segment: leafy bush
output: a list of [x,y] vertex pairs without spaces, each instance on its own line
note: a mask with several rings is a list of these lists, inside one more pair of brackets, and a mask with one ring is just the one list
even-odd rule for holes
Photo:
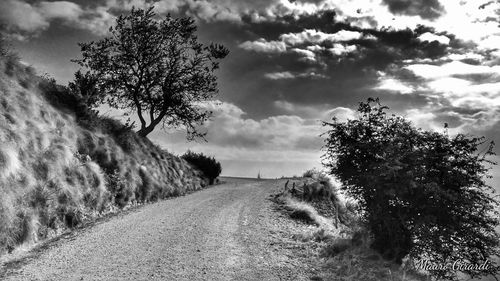
[[50,104],[58,109],[68,111],[75,114],[80,125],[84,127],[92,129],[92,123],[97,117],[97,112],[91,109],[87,104],[88,101],[80,95],[80,93],[69,88],[56,83],[55,79],[49,77],[45,77],[40,80],[39,85],[41,92],[45,98]]
[[304,178],[313,178],[314,176],[315,175],[319,173],[319,171],[318,170],[313,168],[314,169],[310,169],[304,172],[303,175]]
[[[372,247],[386,258],[393,259],[399,264],[406,255],[415,259],[424,259],[434,264],[449,264],[457,260],[477,264],[483,263],[485,259],[499,255],[499,235],[495,231],[495,227],[499,225],[498,213],[494,207],[499,205],[488,192],[493,189],[484,182],[484,177],[488,176],[487,164],[495,164],[485,158],[492,153],[492,144],[485,147],[485,152],[479,155],[479,147],[487,145],[483,138],[472,137],[461,134],[451,137],[444,133],[431,132],[418,129],[402,117],[385,115],[387,107],[381,106],[378,100],[368,99],[367,103],[359,103],[359,118],[342,123],[338,122],[334,118],[332,123],[324,122],[329,129],[326,142],[325,165],[342,183],[342,188],[358,201],[363,211],[363,217],[374,237]],[[449,268],[430,272],[437,278],[455,280],[458,274]],[[485,271],[463,271],[472,276],[494,274],[500,270],[497,265]]]
[[209,179],[209,184],[214,184],[215,179],[219,176],[222,170],[220,163],[216,161],[214,157],[210,157],[206,156],[201,153],[196,153],[189,151],[182,155],[181,157],[194,166],[201,170]]
[[98,103],[100,94],[99,90],[97,86],[97,78],[93,76],[90,72],[83,73],[79,69],[75,74],[75,79],[68,84],[68,88],[71,93],[75,96],[80,97],[82,103],[91,108],[95,108],[99,105]]
[[124,125],[119,121],[111,118],[100,116],[94,108],[98,105],[97,99],[98,91],[95,84],[95,79],[89,73],[83,74],[79,71],[75,73],[75,80],[69,83],[68,87],[58,85],[54,79],[46,77],[41,80],[39,84],[42,93],[47,101],[56,108],[68,111],[74,114],[79,125],[92,131],[99,130],[104,133],[111,135],[121,148],[128,152],[132,151],[134,140],[131,140],[132,126]]
[[326,199],[336,203],[338,200],[337,187],[332,184],[332,182],[326,173],[315,168],[303,172],[303,177],[311,179],[312,180],[306,180],[301,187],[299,185],[299,189],[302,193],[302,199],[307,201],[324,200]]
[[1,32],[0,35],[0,56],[2,57],[6,56],[8,52],[8,48],[7,48],[4,36]]

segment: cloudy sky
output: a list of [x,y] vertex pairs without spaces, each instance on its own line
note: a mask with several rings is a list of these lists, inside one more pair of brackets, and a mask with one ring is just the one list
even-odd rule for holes
[[[215,117],[207,126],[209,130],[208,143],[187,143],[183,132],[157,131],[150,137],[172,152],[182,153],[188,148],[214,155],[222,161],[225,175],[256,176],[259,171],[266,177],[299,174],[306,169],[320,166],[322,139],[320,121],[336,116],[342,120],[353,116],[358,103],[369,97],[378,97],[396,113],[404,115],[421,128],[441,131],[445,122],[449,124],[451,133],[461,132],[482,135],[499,143],[500,119],[500,2],[484,0],[453,1],[435,0],[197,0],[93,0],[48,1],[26,0],[1,0],[0,5],[0,20],[23,61],[34,66],[40,74],[47,73],[65,85],[78,67],[69,60],[80,57],[80,50],[76,43],[99,39],[104,36],[117,15],[135,7],[156,6],[156,13],[195,17],[199,27],[198,36],[204,42],[223,43],[232,52],[223,62],[218,73],[220,92],[217,103],[211,104],[216,113]],[[494,173],[500,175],[498,168]]]

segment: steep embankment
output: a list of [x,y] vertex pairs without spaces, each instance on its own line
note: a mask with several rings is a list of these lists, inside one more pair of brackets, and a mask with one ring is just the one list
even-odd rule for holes
[[61,107],[54,107],[54,97],[49,95],[57,92],[58,98],[67,94],[55,85],[34,75],[33,70],[17,62],[15,58],[7,56],[0,57],[0,255],[24,243],[28,243],[53,236],[84,221],[137,202],[145,202],[182,194],[199,189],[207,185],[207,181],[198,170],[193,169],[187,162],[164,151],[147,140],[139,137],[116,121],[95,116],[83,126],[74,113]]

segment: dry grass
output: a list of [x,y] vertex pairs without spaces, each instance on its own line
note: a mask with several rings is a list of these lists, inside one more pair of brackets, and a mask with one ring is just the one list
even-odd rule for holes
[[321,256],[323,263],[320,277],[322,280],[355,281],[359,280],[376,281],[386,280],[393,281],[419,281],[428,280],[426,276],[419,274],[416,270],[405,264],[400,266],[390,261],[386,261],[376,252],[369,248],[369,239],[359,241],[359,237],[353,236],[349,236],[346,238],[336,238],[331,240],[321,252]]
[[[280,193],[275,196],[275,200],[291,218],[308,223],[312,227],[295,227],[296,232],[292,236],[295,241],[290,243],[305,243],[302,247],[306,248],[311,261],[319,270],[310,280],[355,281],[361,280],[372,281],[386,280],[393,281],[413,281],[428,280],[407,264],[399,266],[393,262],[384,260],[381,256],[370,248],[371,239],[369,233],[365,230],[356,213],[357,208],[354,203],[341,201],[337,193],[337,188],[330,183],[321,183],[326,178],[314,170],[304,173],[306,177],[288,182],[287,187]],[[304,196],[305,187],[319,184],[320,187],[330,192],[319,191],[311,198]],[[339,218],[337,224],[335,218]]]
[[282,197],[283,203],[283,207],[287,210],[290,217],[295,219],[304,221],[304,222],[313,224],[323,229],[333,229],[334,227],[331,219],[326,218],[322,216],[317,212],[315,208],[306,202],[299,201],[289,196]]
[[28,244],[57,235],[66,229],[74,227],[85,221],[115,210],[139,203],[152,201],[189,192],[202,188],[206,183],[200,172],[194,169],[185,161],[166,153],[146,139],[142,139],[129,130],[122,130],[123,126],[116,121],[99,119],[93,121],[100,125],[93,128],[83,128],[71,112],[57,109],[48,102],[37,85],[45,81],[35,76],[32,69],[19,63],[14,56],[0,57],[0,162],[0,255],[24,244]]

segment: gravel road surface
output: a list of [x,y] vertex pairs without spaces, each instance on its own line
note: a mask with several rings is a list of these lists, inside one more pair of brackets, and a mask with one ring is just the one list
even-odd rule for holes
[[123,215],[119,215],[97,223],[90,227],[79,230],[30,256],[14,263],[9,264],[0,270],[0,279],[5,280],[263,280],[309,280],[310,269],[283,240],[286,230],[283,226],[283,219],[273,208],[273,204],[268,197],[284,184],[277,180],[265,180],[261,181],[244,179],[226,178],[225,183],[185,196],[146,205]]

